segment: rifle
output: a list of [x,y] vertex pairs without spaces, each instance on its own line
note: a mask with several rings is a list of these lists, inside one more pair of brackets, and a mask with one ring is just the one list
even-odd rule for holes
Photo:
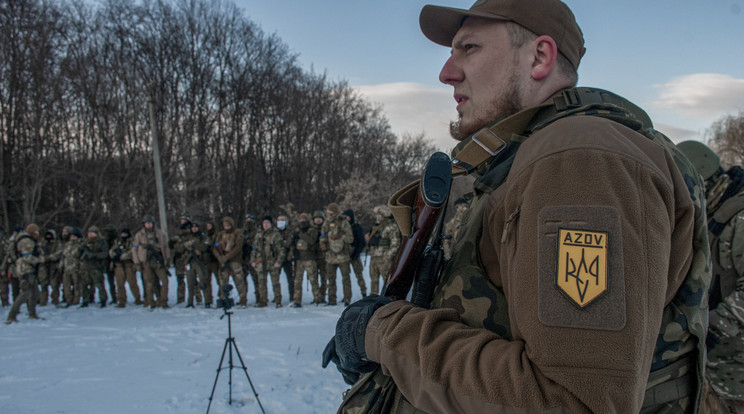
[[[228,275],[229,276],[234,276],[233,271],[229,263],[229,261],[224,261],[226,262],[222,265],[221,270],[225,271]],[[216,242],[213,244],[217,251],[220,256],[224,256],[225,254],[224,250],[220,244]]]
[[[384,291],[384,295],[393,300],[405,299],[415,280],[416,284],[411,301],[418,306],[428,307],[440,272],[443,264],[442,237],[441,233],[444,214],[452,180],[450,157],[440,151],[432,155],[428,161],[417,189],[412,214],[412,230],[410,236],[404,236],[399,249],[391,266]],[[427,244],[436,226],[437,232],[432,242]]]
[[164,258],[161,252],[156,251],[153,245],[148,243],[146,247],[150,257],[150,259],[154,259],[162,268],[167,270],[168,269],[165,263]]

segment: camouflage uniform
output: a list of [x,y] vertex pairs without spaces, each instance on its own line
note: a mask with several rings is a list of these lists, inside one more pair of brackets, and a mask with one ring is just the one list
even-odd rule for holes
[[[207,237],[201,231],[198,223],[192,222],[189,236],[182,242],[186,251],[184,263],[187,271],[186,278],[186,283],[188,292],[186,300],[188,307],[193,307],[195,297],[199,305],[202,287],[206,288],[208,270],[203,260],[206,252],[212,248],[211,244]],[[205,307],[210,307],[212,299],[210,291],[208,297],[205,291]],[[211,277],[209,277],[209,282],[211,285]]]
[[[168,308],[169,272],[165,265],[170,262],[170,253],[166,239],[166,235],[160,229],[155,226],[155,218],[151,216],[145,216],[142,228],[134,236],[132,247],[132,258],[136,269],[141,271],[145,284],[145,292],[144,305],[153,308],[159,307]],[[156,280],[159,281],[160,287],[156,290]]]
[[457,231],[462,221],[463,216],[468,207],[468,203],[463,197],[455,201],[456,211],[454,217],[449,221],[448,221],[444,227],[444,234],[447,236],[444,241],[443,245],[445,257],[448,258],[452,256],[452,244],[457,235]]
[[[205,251],[202,258],[206,268],[206,272],[203,279],[200,284],[200,289],[203,290],[205,301],[205,307],[211,307],[213,300],[213,293],[212,278],[217,278],[219,274],[219,270],[220,266],[219,262],[212,252],[211,248],[214,244],[216,239],[216,230],[215,223],[211,221],[206,221],[204,230],[205,242],[211,247]],[[218,294],[221,292],[218,285]]]
[[337,269],[339,269],[342,275],[343,297],[342,301],[346,306],[350,303],[352,295],[350,277],[350,262],[351,244],[353,241],[353,233],[350,224],[341,213],[337,204],[331,202],[326,210],[327,220],[324,222],[319,240],[321,248],[325,251],[328,293],[328,305],[336,305],[337,301],[336,291],[337,289],[336,283]]
[[292,248],[293,242],[291,239],[294,233],[293,231],[289,229],[289,221],[285,215],[278,215],[276,224],[277,229],[282,238],[282,245],[285,249],[283,262],[281,263],[281,267],[284,273],[287,282],[290,301],[294,296],[294,281],[295,267],[294,260],[295,262],[294,252]]
[[267,278],[270,274],[276,307],[282,307],[282,298],[280,277],[281,275],[281,265],[285,259],[285,250],[282,237],[277,228],[273,226],[271,217],[267,216],[262,221],[262,230],[258,231],[253,242],[253,250],[251,256],[252,265],[256,270],[259,276],[259,286],[258,284],[259,296],[258,307],[263,307],[267,306],[268,300],[268,295]]
[[380,294],[379,285],[379,281],[382,276],[383,283],[387,282],[386,278],[389,274],[392,261],[397,253],[400,245],[401,239],[400,232],[392,217],[389,207],[385,205],[377,206],[373,211],[377,219],[377,223],[368,236],[368,246],[370,257],[371,255],[369,272],[371,280],[371,287],[370,294]]
[[77,227],[70,227],[70,233],[69,240],[64,243],[61,258],[61,263],[63,274],[63,297],[67,306],[79,304],[82,296],[82,283],[80,270],[82,265],[80,258],[83,247],[82,230]]
[[247,285],[247,276],[250,275],[254,287],[255,303],[259,303],[259,276],[257,271],[251,264],[251,257],[253,249],[253,243],[258,229],[255,215],[248,213],[250,214],[246,214],[242,231],[243,237],[243,263],[244,273],[246,276],[246,287]]
[[710,311],[709,316],[707,377],[720,398],[721,403],[727,412],[736,413],[744,412],[744,170],[737,165],[724,172],[720,165],[719,157],[704,144],[698,141],[686,141],[677,145],[690,159],[706,182],[706,196],[708,227],[713,269],[709,303]]
[[[216,257],[220,265],[218,278],[220,286],[229,284],[229,278],[231,274],[240,298],[238,306],[246,306],[247,302],[247,288],[242,267],[242,248],[243,240],[242,235],[235,227],[234,220],[230,217],[224,217],[221,222],[223,229],[217,236],[211,250],[213,255]],[[221,298],[223,298],[224,294],[221,288],[219,292]],[[225,225],[229,225],[229,229],[225,229]]]
[[317,280],[319,296],[314,300],[314,304],[326,303],[327,287],[327,264],[325,258],[325,252],[321,247],[319,237],[322,232],[322,228],[325,221],[325,213],[320,210],[313,211],[312,224],[313,228],[317,230],[318,238],[317,242],[316,257],[317,275],[313,278]]
[[39,237],[38,228],[34,223],[26,227],[26,231],[19,233],[15,241],[14,247],[17,252],[18,256],[15,262],[15,272],[14,277],[19,279],[20,293],[15,299],[8,315],[6,323],[17,322],[16,318],[20,310],[21,305],[26,303],[30,319],[38,319],[36,312],[36,304],[38,299],[37,274],[39,264],[43,263],[44,257],[39,247],[38,242]]
[[105,239],[101,234],[97,226],[91,226],[88,230],[88,236],[84,241],[81,255],[82,265],[80,270],[83,292],[82,291],[83,306],[93,303],[95,291],[97,288],[101,307],[105,307],[108,299],[108,296],[104,286],[104,259],[108,257],[109,246]]
[[313,303],[320,303],[323,299],[318,286],[316,257],[318,248],[318,240],[319,234],[317,229],[310,225],[310,220],[308,214],[302,213],[299,217],[299,227],[295,232],[293,238],[293,249],[296,253],[296,264],[294,284],[294,289],[293,306],[298,307],[302,305],[302,287],[303,277],[306,273],[312,289],[313,299]]
[[[19,234],[25,230],[21,227],[16,227],[10,237],[5,242],[6,249],[5,252],[5,258],[3,264],[3,271],[6,277],[5,280],[12,296],[13,302],[20,293],[19,279],[12,276],[15,272],[15,263],[16,259],[15,248],[15,242],[17,239]],[[5,297],[7,298],[7,292]],[[8,289],[6,288],[5,293]]]
[[59,291],[61,275],[61,271],[59,265],[59,261],[61,257],[61,245],[54,230],[50,230],[45,233],[45,237],[41,242],[41,249],[45,258],[45,263],[39,266],[38,271],[40,292],[39,305],[46,306],[50,297],[50,293],[49,289],[51,286],[51,299],[53,304],[57,305],[59,302]]
[[[400,299],[377,310],[367,325],[364,338],[366,357],[382,365],[378,371],[364,376],[346,396],[341,412],[352,412],[371,403],[391,404],[383,412],[577,412],[697,412],[704,393],[704,338],[707,327],[707,289],[710,273],[702,184],[689,163],[666,137],[653,130],[644,112],[631,103],[609,92],[583,88],[560,91],[541,104],[495,123],[462,141],[453,152],[454,165],[475,166],[475,197],[455,240],[452,259],[445,265],[429,311]],[[411,217],[409,190],[392,197],[398,221]],[[583,291],[598,284],[583,278],[607,279],[606,290]],[[481,143],[499,154],[491,158],[477,143]],[[594,268],[595,259],[608,265]]]
[[[184,242],[191,237],[191,222],[188,213],[182,213],[180,219],[179,230],[178,234],[172,237],[169,241],[169,246],[172,250],[174,258],[174,263],[177,285],[177,304],[185,302],[186,290],[186,276],[188,272],[186,260],[188,254],[187,250],[184,246]],[[202,296],[200,291],[196,289],[193,293],[196,299],[197,304],[201,304]]]
[[[111,304],[118,304],[117,283],[113,263],[110,257],[107,255],[103,261],[103,267],[104,267],[109,288],[109,295],[111,299]],[[108,224],[102,233],[109,247],[113,246],[116,242],[118,235],[115,228],[112,224]]]
[[135,300],[135,305],[139,305],[143,304],[132,258],[132,238],[129,229],[122,229],[118,238],[116,238],[109,251],[109,255],[113,266],[113,272],[115,276],[115,281],[117,286],[116,291],[118,296],[116,300],[117,307],[122,308],[126,306],[127,298],[125,283],[129,283],[129,288]]
[[353,236],[353,240],[350,251],[350,264],[358,283],[363,298],[366,297],[367,293],[366,284],[364,277],[364,266],[361,259],[361,255],[365,248],[366,247],[365,234],[364,230],[360,224],[356,223],[353,210],[349,209],[344,211],[344,215],[351,227]]

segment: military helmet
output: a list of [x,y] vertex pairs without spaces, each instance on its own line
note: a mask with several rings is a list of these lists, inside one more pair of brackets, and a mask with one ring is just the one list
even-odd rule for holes
[[374,215],[375,214],[379,214],[384,217],[388,217],[392,215],[392,213],[390,209],[386,204],[376,206],[373,210]]
[[677,146],[680,150],[691,162],[700,175],[706,180],[713,176],[720,166],[721,165],[719,156],[715,152],[702,142],[694,140],[689,140],[677,144]]
[[72,227],[70,231],[71,236],[72,235],[75,235],[80,238],[82,238],[82,229],[79,227]]
[[305,221],[309,222],[310,220],[310,216],[306,213],[300,213],[298,217],[298,221],[303,222],[301,221]]
[[325,219],[325,213],[321,210],[315,210],[313,213],[312,217],[315,218],[319,217]]
[[152,215],[145,215],[142,221],[144,222],[142,223],[156,223],[156,220],[154,216]]
[[189,212],[187,211],[183,211],[180,213],[179,220],[190,220],[191,217]]

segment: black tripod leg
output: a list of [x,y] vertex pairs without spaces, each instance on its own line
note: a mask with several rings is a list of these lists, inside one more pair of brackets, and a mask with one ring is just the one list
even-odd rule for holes
[[208,414],[211,406],[211,404],[216,387],[220,372],[222,369],[222,364],[224,360],[225,354],[226,351],[228,346],[229,340],[226,339],[225,345],[224,345],[221,358],[218,367],[217,372],[211,393],[209,398],[209,402],[208,407],[206,413]]
[[233,340],[232,344],[239,359],[242,367],[244,371],[258,403],[261,410],[264,414],[266,413],[261,403],[257,392],[248,373],[247,368],[237,347],[237,345]]

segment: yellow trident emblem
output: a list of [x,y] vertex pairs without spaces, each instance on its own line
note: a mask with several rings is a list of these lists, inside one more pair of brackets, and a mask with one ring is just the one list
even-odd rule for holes
[[581,230],[559,229],[558,246],[558,266],[556,280],[556,285],[574,304],[583,309],[607,291],[608,286],[607,263],[607,249],[609,234],[605,232],[601,232]]

